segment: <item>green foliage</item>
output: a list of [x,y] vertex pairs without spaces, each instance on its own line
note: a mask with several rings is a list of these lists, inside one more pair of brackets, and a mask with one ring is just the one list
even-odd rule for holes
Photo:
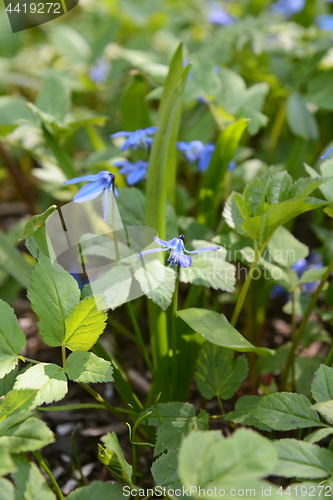
[[21,240],[25,240],[28,238],[42,227],[45,226],[45,223],[48,218],[56,209],[56,205],[52,205],[52,206],[48,208],[45,212],[39,215],[36,215],[29,219],[29,220],[26,225],[25,225],[23,234],[21,238]]
[[102,382],[112,382],[113,380],[112,373],[113,371],[111,363],[98,357],[92,353],[86,352],[74,352],[66,359],[65,371],[69,379],[75,382],[93,383]]
[[114,432],[109,433],[101,438],[102,442],[106,445],[106,451],[108,455],[112,457],[114,456],[117,460],[119,464],[121,476],[127,484],[132,485],[132,466],[128,464],[124,457],[123,453],[119,444],[118,438]]
[[13,478],[16,489],[15,494],[21,495],[22,499],[27,500],[33,499],[36,500],[55,500],[55,495],[50,489],[42,474],[35,463],[29,462],[21,456],[16,455],[13,457],[17,471],[13,474]]
[[121,500],[123,497],[123,492],[121,487],[117,484],[104,483],[100,481],[95,481],[88,486],[78,488],[74,491],[69,494],[67,498],[70,500],[90,500],[94,496],[98,497],[101,500],[108,500],[111,498],[115,500]]
[[221,399],[228,399],[234,395],[247,375],[248,370],[248,366],[245,356],[240,356],[234,362],[231,350],[206,342],[200,352],[197,363],[196,381],[200,392],[207,400],[211,399],[218,394]]
[[0,299],[0,347],[1,351],[0,358],[0,378],[2,378],[9,372],[14,369],[18,362],[19,355],[26,345],[26,340],[22,330],[17,321],[17,319],[12,308],[5,302]]

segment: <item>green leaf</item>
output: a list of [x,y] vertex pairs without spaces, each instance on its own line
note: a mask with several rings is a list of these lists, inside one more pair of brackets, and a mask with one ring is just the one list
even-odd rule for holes
[[301,277],[299,282],[300,284],[307,283],[312,283],[322,279],[327,271],[327,267],[322,267],[324,268],[308,270],[304,272]]
[[196,380],[199,390],[203,397],[209,400],[218,395],[223,399],[228,399],[232,397],[239,388],[243,380],[247,377],[248,365],[246,358],[243,356],[238,357],[234,362],[234,354],[228,349],[206,342],[200,352],[197,364],[197,369]]
[[122,130],[129,131],[133,131],[149,127],[151,124],[145,97],[147,93],[147,86],[144,78],[139,74],[135,74],[132,78],[129,84],[124,91],[121,103],[121,112],[123,121],[122,126],[123,126]]
[[96,298],[96,293],[104,296],[106,303],[106,308],[110,308],[113,310],[118,307],[127,302],[132,284],[132,276],[130,267],[123,265],[116,265],[106,272],[102,278],[95,280],[93,286],[95,291],[93,292],[90,284],[86,285],[82,295],[85,301],[89,297],[94,298],[93,294]]
[[65,334],[65,320],[74,307],[78,304],[81,294],[76,281],[69,273],[56,271],[52,266],[50,260],[42,254],[41,254],[31,276],[31,281],[27,295],[30,301],[33,310],[39,318],[39,330],[41,337],[45,343],[51,346],[60,346],[63,342]]
[[270,427],[275,430],[288,430],[322,426],[319,418],[316,412],[312,409],[310,409],[311,403],[304,395],[284,392],[269,395],[262,398],[259,403],[258,407],[252,412],[252,416],[261,423]]
[[236,192],[232,192],[228,198],[226,203],[222,214],[227,223],[230,227],[234,229],[241,234],[245,234],[242,227],[244,220],[249,218],[250,214],[247,209],[245,203],[244,196]]
[[333,400],[331,399],[332,400],[321,402],[319,402],[311,406],[312,409],[318,411],[322,417],[326,420],[331,424],[333,424]]
[[[15,470],[15,467],[8,448],[4,446],[0,448],[0,476],[2,476],[6,475]],[[1,498],[1,491],[5,491],[3,487],[3,481],[6,481],[1,479],[0,480],[0,500]]]
[[[134,276],[139,283],[144,294],[165,311],[169,306],[172,300],[175,288],[176,274],[172,268],[163,265],[159,260],[155,259],[152,261],[147,263],[147,265],[137,268],[134,273]],[[161,276],[165,277],[161,281]]]
[[52,206],[48,208],[45,212],[39,215],[36,215],[30,218],[26,225],[25,225],[23,234],[21,238],[20,237],[20,241],[25,240],[28,238],[42,227],[45,226],[45,223],[47,219],[56,209],[56,205],[52,205]]
[[77,176],[77,171],[71,160],[67,154],[55,138],[48,129],[46,125],[42,122],[42,129],[43,135],[48,146],[51,150],[61,169],[67,178],[68,180]]
[[267,194],[267,199],[269,204],[280,203],[287,200],[289,191],[292,184],[292,179],[290,175],[285,171],[276,174],[271,177],[268,185]]
[[316,478],[324,478],[333,474],[333,454],[328,450],[321,448],[317,445],[293,439],[282,439],[274,442],[278,453],[278,462],[273,475],[288,477],[298,477],[315,479]]
[[0,478],[0,500],[25,500],[15,488],[14,484],[8,480],[4,478]]
[[85,486],[80,488],[77,488],[69,494],[66,498],[69,500],[91,500],[95,498],[99,500],[124,500],[123,489],[119,484],[112,484],[108,482],[97,481],[93,481],[89,486]]
[[227,413],[224,417],[224,420],[233,422],[237,424],[249,426],[258,428],[265,431],[269,431],[272,429],[268,426],[260,423],[253,418],[252,414],[253,410],[257,408],[262,397],[252,395],[254,396],[243,396],[236,401],[235,410],[232,412]]
[[7,273],[11,275],[23,287],[27,289],[30,281],[30,275],[32,270],[32,266],[27,262],[20,251],[14,246],[10,242],[7,235],[2,231],[0,229],[0,268],[4,269]]
[[20,326],[14,313],[14,311],[9,305],[9,304],[0,299],[0,347],[4,352],[4,354],[18,355],[26,346],[26,339],[21,327]]
[[[236,274],[236,269],[234,265],[225,261],[227,253],[227,249],[219,248],[221,249],[198,254],[192,257],[192,265],[185,269],[183,267],[180,271],[180,281],[213,288],[217,290],[222,290],[230,292],[233,292],[235,288]],[[195,250],[207,247],[215,247],[216,245],[209,242],[199,240],[195,240],[191,242]]]
[[61,80],[55,75],[50,75],[46,80],[42,90],[38,96],[36,102],[36,106],[42,111],[48,114],[54,116],[58,120],[63,120],[64,116],[69,112],[70,108],[70,98],[69,93],[67,89]]
[[[193,496],[198,499],[203,496],[202,490],[211,490],[223,488],[228,496],[234,496],[231,488],[244,489],[261,488],[270,484],[258,479],[268,476],[274,470],[277,460],[277,453],[273,443],[259,434],[247,429],[237,429],[230,438],[225,439],[219,431],[202,432],[198,431],[193,432],[185,438],[179,453],[179,465],[178,470],[180,479],[185,488],[197,488]],[[199,497],[199,485],[202,489]],[[240,498],[237,494],[236,498]]]
[[333,434],[333,428],[322,428],[315,431],[308,435],[304,438],[304,441],[312,444],[320,441]]
[[234,123],[226,127],[220,134],[216,142],[216,146],[208,170],[205,172],[204,183],[199,196],[200,200],[199,207],[199,214],[198,221],[210,227],[215,227],[216,215],[217,209],[223,194],[224,177],[228,166],[233,157],[245,130],[248,124],[248,120],[242,118]]
[[305,99],[299,93],[295,92],[289,96],[287,103],[287,118],[289,126],[292,132],[296,135],[306,140],[313,139],[317,139],[319,135],[318,127],[315,118],[311,112],[307,108]]
[[132,466],[128,464],[128,463],[125,459],[117,437],[114,432],[110,433],[109,433],[102,437],[101,440],[106,446],[107,451],[111,456],[114,455],[120,464],[122,477],[127,484],[132,485]]
[[204,337],[205,339],[213,344],[228,348],[229,349],[241,352],[253,352],[265,356],[274,354],[274,351],[266,348],[255,347],[248,342],[234,327],[232,327],[224,315],[210,310],[195,308],[189,308],[189,309],[178,311],[178,316],[195,331]]
[[327,204],[321,200],[310,198],[302,199],[288,200],[278,204],[274,204],[270,205],[265,213],[259,216],[248,219],[241,226],[243,231],[252,238],[256,240],[261,244],[267,240],[274,232],[278,227],[284,225],[291,220],[304,212],[325,206]]
[[112,382],[113,380],[112,373],[113,371],[111,363],[89,352],[75,352],[70,354],[66,361],[65,370],[69,379],[75,382],[93,383],[104,382]]
[[8,393],[5,398],[0,400],[0,422],[9,416],[16,413],[25,411],[31,408],[35,399],[37,392],[36,390],[28,389],[24,389],[20,390],[13,390]]
[[42,420],[34,417],[31,417],[26,420],[15,425],[5,431],[0,438],[0,446],[8,447],[12,453],[18,453],[37,450],[53,442],[54,442],[54,436],[52,432]]
[[329,68],[329,70],[322,71],[313,78],[310,79],[308,83],[306,99],[317,106],[322,109],[329,110],[333,110],[333,95],[332,88],[330,84],[332,80],[333,70]]
[[38,363],[28,369],[23,373],[18,376],[13,390],[22,389],[33,389],[37,390],[37,394],[33,404],[34,407],[42,405],[44,403],[48,404],[54,401],[58,401],[64,398],[68,391],[67,379],[63,369],[58,365],[47,363]]
[[0,354],[0,379],[1,379],[6,375],[12,371],[17,366],[19,357],[8,354]]
[[314,376],[313,381],[311,387],[311,392],[312,396],[317,403],[325,402],[333,399],[333,369],[330,367],[322,364],[317,371]]
[[155,483],[159,486],[165,487],[167,489],[173,489],[182,488],[178,475],[177,467],[178,465],[178,457],[179,449],[173,449],[162,455],[158,459],[154,461],[151,468],[151,472]]
[[251,183],[247,185],[244,191],[244,200],[247,212],[251,216],[255,216],[261,214],[263,210],[265,199],[266,190],[266,186],[261,178],[255,178]]
[[157,437],[154,453],[156,456],[166,450],[176,448],[180,445],[183,438],[192,431],[197,429],[204,430],[208,430],[208,414],[203,410],[195,417],[195,409],[193,405],[187,403],[171,402],[166,404],[162,403],[156,404],[162,420],[162,424],[160,425],[155,406],[148,409],[151,413],[147,418],[148,425],[153,426],[158,426]]
[[263,258],[266,259],[267,252],[269,257],[268,259],[282,266],[290,267],[299,260],[308,256],[309,252],[309,248],[294,237],[294,235],[284,227],[280,226],[275,232],[270,240],[268,249],[265,250],[263,254]]
[[52,492],[42,474],[35,463],[27,461],[26,459],[19,455],[14,455],[13,459],[17,470],[12,476],[17,490],[24,500],[56,500],[56,495]]
[[105,298],[102,296],[97,296],[93,297],[88,297],[79,302],[69,315],[65,320],[65,324],[66,328],[64,342],[66,347],[73,351],[88,351],[96,342],[105,329],[105,324],[107,317],[106,313],[98,308],[105,308]]
[[324,212],[332,218],[333,218],[333,205],[332,205],[328,206],[328,207],[324,209]]

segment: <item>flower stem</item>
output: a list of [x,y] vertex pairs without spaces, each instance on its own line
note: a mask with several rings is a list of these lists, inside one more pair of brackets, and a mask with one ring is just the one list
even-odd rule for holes
[[217,394],[217,398],[221,413],[222,418],[225,414],[225,413],[222,402],[221,398],[219,394]]
[[81,387],[82,387],[88,392],[99,402],[108,410],[123,422],[126,422],[126,420],[120,413],[117,408],[114,407],[105,400],[100,394],[87,384],[82,382],[80,382]]
[[[292,304],[292,319],[291,317],[292,323],[292,339],[294,339],[296,335],[296,327],[295,308],[295,290],[292,290],[291,292]],[[292,364],[292,390],[294,390],[295,386],[295,359]]]
[[126,306],[128,312],[132,322],[134,330],[136,334],[138,342],[145,360],[147,366],[151,373],[153,373],[153,367],[148,350],[144,342],[139,325],[135,316],[132,305],[131,303],[127,303]]
[[54,489],[60,500],[62,500],[64,497],[57,482],[56,481],[51,471],[47,465],[43,457],[39,451],[33,451],[32,454],[35,458],[41,467],[42,468],[49,478],[54,488]]
[[248,274],[237,301],[236,305],[231,321],[231,325],[235,328],[240,313],[244,303],[249,287],[251,283],[252,276],[252,272],[256,267],[261,256],[269,240],[268,238],[262,245],[259,249],[255,248],[255,258],[250,267]]
[[176,322],[178,306],[178,292],[179,284],[180,264],[177,265],[176,278],[175,289],[173,297],[172,320],[172,347],[173,369],[173,375],[172,379],[173,381],[172,385],[173,389],[173,396],[176,390],[177,384],[177,327]]
[[[107,410],[106,405],[98,404],[86,404],[84,403],[82,404],[64,405],[44,407],[37,407],[36,410],[40,411],[49,412],[53,412],[68,411],[75,410],[92,409]],[[117,407],[113,407],[117,412],[131,415],[135,416],[137,415],[134,411],[121,408]]]
[[61,347],[62,351],[62,358],[63,368],[65,368],[66,362],[66,349],[64,344],[63,343]]
[[333,259],[332,259],[322,280],[320,284],[315,292],[312,297],[311,301],[300,325],[298,331],[293,340],[293,343],[290,350],[287,362],[284,369],[281,380],[280,387],[281,391],[285,389],[286,383],[288,378],[289,372],[294,362],[296,348],[300,341],[313,309],[316,304],[320,294],[333,269]]

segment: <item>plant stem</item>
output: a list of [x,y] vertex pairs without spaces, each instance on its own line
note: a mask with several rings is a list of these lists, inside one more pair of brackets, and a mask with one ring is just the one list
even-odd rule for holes
[[[71,405],[64,405],[48,407],[37,407],[36,410],[41,411],[52,412],[69,411],[73,410],[92,409],[106,410],[108,409],[104,406],[106,405],[98,404],[75,404]],[[134,411],[121,408],[117,407],[114,407],[117,412],[131,415],[135,416],[137,415]]]
[[151,373],[153,373],[153,367],[148,350],[144,342],[139,325],[137,321],[134,313],[133,308],[131,303],[126,303],[126,307],[132,322],[134,330],[136,334],[138,342],[145,360],[147,366]]
[[177,384],[177,327],[176,322],[178,306],[178,292],[179,284],[180,264],[178,263],[177,267],[175,289],[173,297],[172,320],[172,347],[173,369],[172,385],[173,395],[174,395],[176,390]]
[[218,394],[217,393],[217,398],[221,413],[222,418],[225,414],[225,413],[221,399],[220,395]]
[[252,276],[252,272],[256,267],[261,256],[269,240],[268,238],[262,245],[259,249],[255,248],[255,258],[250,267],[248,274],[237,301],[235,309],[230,323],[235,328],[237,321],[245,300],[249,287],[251,283]]
[[63,368],[65,368],[66,362],[66,349],[64,344],[63,343],[61,347],[62,351],[62,358]]
[[32,453],[35,458],[41,467],[47,475],[49,478],[54,488],[56,493],[58,496],[60,500],[62,500],[64,497],[57,482],[56,481],[52,473],[48,467],[43,457],[39,451],[33,451]]
[[[292,323],[292,339],[294,339],[296,335],[296,327],[295,308],[295,290],[293,290],[291,291],[292,303],[292,319],[291,317]],[[294,390],[295,386],[295,359],[292,364],[292,390]]]
[[280,391],[284,390],[286,385],[290,369],[294,362],[296,348],[300,341],[313,309],[316,304],[320,294],[333,269],[333,259],[332,259],[322,280],[320,284],[315,292],[312,297],[311,301],[300,325],[298,331],[293,340],[293,344],[289,353],[288,359],[283,372],[280,385]]
[[88,392],[98,401],[108,410],[118,418],[124,422],[126,422],[126,420],[120,413],[117,408],[114,407],[105,400],[100,394],[87,384],[82,382],[80,382],[81,387],[82,387]]
[[77,426],[76,426],[71,434],[71,443],[73,450],[75,460],[81,477],[83,487],[84,486],[86,485],[86,482],[82,472],[81,464],[79,458],[76,447],[74,441],[74,436],[79,425],[78,423]]

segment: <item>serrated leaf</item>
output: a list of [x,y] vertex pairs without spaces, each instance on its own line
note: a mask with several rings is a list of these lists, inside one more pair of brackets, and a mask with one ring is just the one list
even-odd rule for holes
[[23,389],[19,390],[13,390],[8,393],[5,398],[0,400],[0,422],[10,415],[14,413],[26,411],[32,407],[37,391],[30,389]]
[[223,418],[224,420],[234,422],[234,423],[258,428],[265,431],[269,431],[272,429],[268,426],[260,423],[253,418],[252,415],[253,410],[257,408],[261,399],[261,396],[243,396],[236,401],[235,410],[226,414]]
[[21,236],[20,241],[25,240],[28,238],[42,227],[45,226],[45,223],[48,218],[56,209],[56,205],[53,205],[47,209],[44,213],[31,217],[25,226],[24,229],[23,235]]
[[175,287],[176,278],[176,274],[173,269],[163,265],[159,260],[155,259],[153,261],[149,262],[144,266],[137,268],[134,273],[134,276],[140,284],[142,290],[147,297],[151,299],[164,310],[168,308],[172,300]]
[[42,420],[34,417],[31,417],[26,420],[13,426],[5,431],[0,438],[0,447],[5,446],[13,453],[19,453],[27,451],[33,451],[38,450],[54,441],[54,437],[53,433]]
[[333,425],[333,400],[331,399],[332,400],[321,402],[319,402],[311,406],[312,409],[318,411],[323,418],[328,422]]
[[250,216],[254,216],[258,215],[262,213],[265,199],[265,193],[266,187],[262,179],[259,178],[254,180],[249,184],[246,187],[244,191],[244,200],[247,211],[250,215]]
[[182,488],[178,475],[177,467],[178,465],[178,457],[179,449],[174,449],[167,452],[166,454],[162,454],[158,459],[154,461],[151,468],[151,472],[156,485],[164,487],[168,489],[173,489]]
[[327,182],[328,179],[322,178],[317,179],[305,178],[301,178],[295,181],[289,193],[289,198],[301,198],[307,196],[309,196],[312,192],[323,184]]
[[267,199],[269,204],[280,203],[288,199],[288,195],[290,188],[292,184],[292,179],[290,175],[285,171],[274,174],[271,178],[268,184],[267,195]]
[[242,195],[236,192],[232,192],[227,200],[223,210],[222,214],[228,225],[239,233],[244,234],[244,232],[242,229],[242,225],[245,219],[248,219],[250,216],[249,212],[247,211],[244,199]]
[[300,394],[283,392],[269,395],[262,398],[259,403],[258,407],[252,412],[252,416],[261,423],[270,427],[275,430],[288,430],[322,426],[318,415],[314,410],[310,409],[311,403],[305,396]]
[[[261,488],[270,485],[260,479],[269,475],[276,466],[277,458],[277,452],[273,444],[267,439],[255,432],[245,429],[237,429],[230,438],[225,439],[219,431],[202,432],[198,431],[193,432],[185,438],[179,453],[179,463],[178,470],[180,479],[185,488],[196,487],[198,491],[194,491],[194,497],[199,498],[203,496],[203,490],[207,491],[223,488],[227,496],[233,496],[232,488],[242,489],[255,488]],[[202,491],[199,497],[199,485]]]
[[48,404],[54,401],[58,401],[64,398],[68,391],[67,379],[63,369],[58,365],[46,363],[38,363],[27,370],[18,376],[14,386],[14,390],[23,389],[33,389],[37,390],[37,394],[33,404],[34,407],[42,405],[44,403]]
[[105,300],[103,296],[96,296],[94,297],[88,297],[79,302],[66,319],[65,322],[66,329],[65,334],[64,343],[67,348],[73,351],[88,351],[96,342],[105,329],[105,322],[107,318],[106,313],[98,309],[97,306],[105,308]]
[[[221,248],[217,250],[200,253],[192,257],[192,265],[187,268],[181,268],[180,273],[180,281],[213,288],[217,290],[222,290],[230,292],[234,291],[236,278],[236,269],[234,265],[225,261],[227,251]],[[192,241],[192,246],[196,249],[207,247],[214,247],[215,245],[209,242],[198,240]]]
[[308,435],[304,438],[304,441],[312,444],[320,441],[333,434],[333,428],[323,428],[315,431]]
[[21,327],[20,326],[14,313],[14,311],[9,305],[9,304],[0,299],[0,348],[4,350],[4,354],[18,355],[22,351],[26,345],[26,339]]
[[26,500],[56,500],[56,497],[49,487],[45,479],[35,463],[27,461],[25,458],[19,455],[14,455],[13,458],[17,471],[12,476],[18,493]]
[[233,352],[228,349],[206,342],[200,351],[197,363],[196,381],[200,392],[202,396],[209,400],[218,394],[222,400],[228,399],[232,397],[239,388],[243,380],[246,378],[248,370],[248,364],[245,357],[241,356],[234,360]]
[[39,318],[39,330],[41,337],[45,343],[51,346],[61,346],[65,335],[65,319],[80,300],[80,290],[76,281],[69,273],[56,271],[52,266],[49,259],[41,254],[31,276],[31,282],[29,286],[27,295],[30,301],[33,310]]
[[325,402],[333,399],[333,368],[326,366],[322,364],[317,371],[314,376],[313,381],[311,387],[311,392],[312,396],[317,403]]
[[241,352],[255,352],[261,355],[266,356],[274,354],[274,351],[266,348],[255,347],[246,340],[228,321],[224,315],[210,310],[195,308],[189,308],[189,309],[178,311],[178,316],[195,331],[201,335],[207,340],[213,344],[228,348],[229,349]]
[[324,211],[328,216],[333,218],[333,205],[332,205],[328,206],[328,207],[324,209]]
[[315,479],[316,478],[324,478],[333,474],[333,454],[328,450],[321,448],[317,445],[293,439],[283,439],[274,442],[278,453],[278,462],[273,475],[288,477],[298,477]]
[[1,380],[4,376],[12,371],[18,363],[18,356],[14,356],[9,354],[0,354],[0,378]]
[[112,455],[114,454],[120,465],[123,479],[127,484],[132,485],[132,466],[128,464],[128,463],[125,459],[117,437],[114,432],[110,433],[109,433],[102,437],[101,440],[106,446],[108,452]]
[[65,367],[65,371],[67,374],[69,379],[75,382],[93,383],[104,382],[112,382],[113,380],[112,374],[113,370],[111,363],[89,352],[74,352],[68,356]]
[[95,498],[99,500],[124,500],[123,488],[118,484],[112,484],[108,482],[97,481],[93,481],[89,486],[80,487],[75,489],[75,491],[70,492],[66,498],[69,500],[91,500]]

